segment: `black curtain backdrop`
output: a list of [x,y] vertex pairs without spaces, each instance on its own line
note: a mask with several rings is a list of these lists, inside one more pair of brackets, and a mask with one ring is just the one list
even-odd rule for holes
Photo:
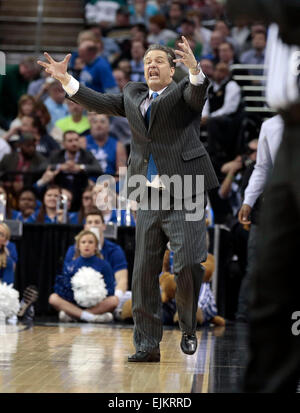
[[[69,246],[73,244],[75,235],[83,228],[79,225],[51,224],[23,224],[23,236],[19,239],[12,239],[16,244],[18,252],[19,258],[16,269],[15,278],[15,287],[20,293],[21,298],[24,290],[28,285],[34,285],[38,288],[39,294],[39,298],[35,306],[36,315],[40,316],[57,314],[56,312],[48,303],[49,295],[52,293],[56,275],[61,271],[65,254]],[[133,266],[135,242],[135,228],[129,227],[118,227],[118,239],[113,241],[119,244],[123,248],[127,258],[129,275],[129,288],[131,285],[131,278]]]

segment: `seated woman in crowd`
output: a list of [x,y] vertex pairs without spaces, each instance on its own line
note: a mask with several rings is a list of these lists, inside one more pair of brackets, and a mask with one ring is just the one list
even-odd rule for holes
[[18,102],[18,113],[17,118],[16,118],[12,121],[10,125],[10,129],[21,126],[21,120],[23,116],[28,116],[33,115],[36,102],[34,97],[30,95],[26,94],[25,94],[20,97],[20,98]]
[[[65,321],[80,320],[88,322],[101,323],[112,321],[113,317],[111,313],[117,305],[117,299],[114,295],[114,279],[111,267],[107,262],[100,258],[98,247],[98,240],[95,234],[90,231],[82,230],[76,238],[76,254],[74,260],[64,266],[63,274],[57,276],[54,288],[54,293],[50,295],[49,302],[55,309],[59,311],[59,317],[60,321]],[[75,300],[71,282],[72,278],[81,267],[90,267],[103,275],[107,291],[107,297],[94,306],[89,308],[81,308]]]
[[[62,194],[66,195],[69,199],[69,203],[73,201],[70,198],[72,194],[67,190],[51,183],[47,188],[44,194],[43,199],[42,205],[37,213],[35,213],[35,218],[34,222],[39,223],[64,223],[63,211],[58,204],[60,204],[59,200]],[[76,213],[67,212],[67,223],[72,224],[76,224]]]
[[86,217],[94,208],[93,202],[92,191],[93,186],[88,186],[84,191],[81,198],[81,204],[80,208],[78,212],[73,212],[72,215],[72,219],[71,223],[80,225],[80,224],[84,225],[86,221]]
[[61,188],[56,185],[50,185],[46,190],[44,194],[42,203],[41,207],[39,211],[36,215],[35,222],[40,223],[58,223],[62,222],[62,213],[58,214],[57,203],[58,199],[61,195]]
[[17,214],[14,218],[25,223],[31,223],[35,222],[37,212],[41,205],[41,201],[37,200],[36,196],[34,192],[31,188],[24,188],[20,193],[18,198],[17,209],[18,209]]

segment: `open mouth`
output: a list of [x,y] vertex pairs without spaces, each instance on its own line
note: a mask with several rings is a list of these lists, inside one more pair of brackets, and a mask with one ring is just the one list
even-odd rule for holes
[[156,71],[149,71],[149,78],[151,79],[155,79],[159,78],[159,73]]

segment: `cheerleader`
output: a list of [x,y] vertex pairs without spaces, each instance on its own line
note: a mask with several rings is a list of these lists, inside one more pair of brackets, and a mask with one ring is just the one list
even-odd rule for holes
[[[112,270],[109,264],[104,260],[100,258],[98,246],[98,239],[92,231],[82,230],[75,239],[76,241],[76,252],[73,260],[65,265],[63,270],[63,274],[56,277],[56,281],[54,287],[54,293],[50,295],[49,302],[59,313],[59,321],[69,321],[80,320],[88,322],[101,323],[112,321],[113,317],[111,312],[117,306],[117,299],[114,295],[114,286],[115,282]],[[90,306],[79,303],[74,287],[74,281],[77,276],[83,267],[89,267],[84,269],[85,275],[81,281],[81,285],[83,279],[87,281],[91,279],[87,270],[89,268],[95,272],[102,274],[107,292],[107,296],[103,299],[99,299],[95,305]],[[98,285],[85,286],[93,293],[98,289],[100,298],[102,292]]]

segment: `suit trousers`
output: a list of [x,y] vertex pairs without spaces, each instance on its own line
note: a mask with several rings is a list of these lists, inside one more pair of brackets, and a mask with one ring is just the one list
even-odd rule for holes
[[253,274],[252,285],[253,298],[250,303],[249,346],[250,353],[244,383],[244,391],[249,392],[275,393],[282,392],[295,392],[300,375],[300,326],[296,332],[292,325],[296,323],[293,315],[300,312],[300,280],[298,262],[298,257],[300,249],[300,161],[300,118],[297,125],[290,125],[286,124],[281,145],[279,149],[270,181],[266,189],[264,202],[258,228],[258,237],[257,260]]
[[154,197],[161,201],[162,191],[157,190],[145,191],[146,197],[144,197],[137,212],[136,233],[136,245],[134,266],[132,280],[132,292],[134,328],[134,344],[137,351],[148,351],[157,347],[162,339],[163,329],[161,317],[161,299],[159,281],[159,276],[162,270],[163,257],[169,240],[170,247],[174,254],[174,268],[175,280],[177,285],[175,298],[178,312],[180,329],[184,332],[194,333],[197,325],[196,314],[199,294],[204,272],[201,262],[205,261],[207,256],[205,215],[203,210],[203,216],[200,220],[194,221],[187,220],[187,211],[174,209],[174,200],[171,201],[169,210],[163,210],[161,203],[156,211],[150,206]]

